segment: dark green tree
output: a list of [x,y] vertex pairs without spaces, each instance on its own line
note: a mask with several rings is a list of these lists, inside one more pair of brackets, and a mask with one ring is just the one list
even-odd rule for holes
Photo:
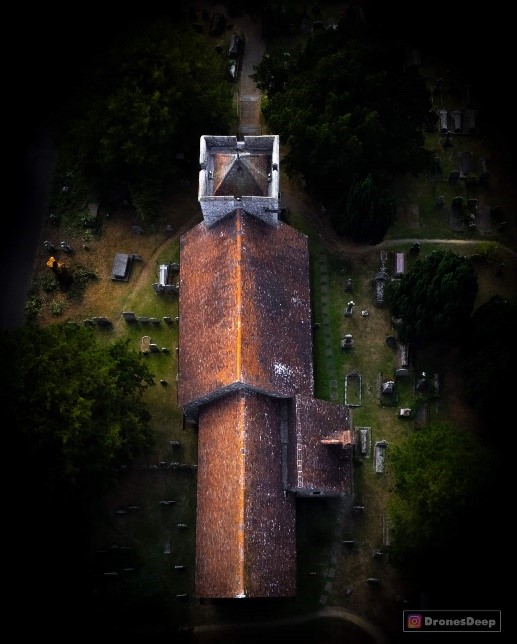
[[[517,318],[517,303],[496,295],[476,309],[472,317],[471,324],[461,344],[459,361],[464,383],[464,394],[467,401],[482,418],[490,421],[490,428],[495,429],[499,423],[506,423],[510,415],[510,404],[513,397],[515,358],[517,353],[516,340]],[[499,441],[497,431],[490,431],[494,440]]]
[[[370,175],[378,193],[384,195],[393,178],[408,173],[416,174],[431,167],[432,155],[425,147],[425,131],[434,117],[431,108],[431,100],[424,79],[415,68],[406,66],[405,49],[401,44],[365,37],[361,40],[346,37],[346,30],[339,28],[313,36],[304,48],[290,52],[290,57],[264,58],[255,69],[254,79],[267,94],[263,104],[263,113],[270,129],[280,135],[288,149],[283,164],[289,176],[298,174],[303,177],[309,190],[333,213],[333,221],[338,231],[349,230],[349,222],[339,219],[344,215],[350,191]],[[381,231],[385,222],[382,216],[377,230]],[[386,196],[382,203],[388,204],[393,200]]]
[[396,204],[394,196],[386,191],[380,193],[374,184],[372,177],[368,175],[364,180],[352,185],[348,193],[344,213],[337,212],[333,210],[330,214],[336,232],[349,235],[355,242],[375,244],[381,242],[389,227],[394,221],[396,213]]
[[428,344],[434,341],[456,344],[468,329],[478,291],[477,275],[472,261],[449,250],[435,250],[424,258],[418,259],[410,270],[399,280],[388,283],[386,290],[386,301],[392,316],[401,320],[397,330],[400,340],[404,342],[412,342],[415,346]]
[[11,333],[3,333],[1,340],[3,409],[10,421],[6,434],[16,453],[22,453],[32,475],[38,480],[37,494],[41,496],[41,501],[74,498],[76,492],[93,486],[102,490],[112,482],[118,468],[153,445],[149,423],[150,415],[142,398],[145,389],[154,383],[153,377],[139,353],[130,351],[126,342],[118,341],[107,348],[100,345],[90,329],[64,324],[43,327],[28,326]]
[[[497,577],[491,557],[474,555],[479,551],[479,539],[486,530],[496,530],[502,519],[497,513],[503,504],[498,501],[499,488],[504,479],[498,479],[497,458],[481,442],[469,428],[460,428],[447,423],[428,426],[424,431],[413,432],[400,444],[389,449],[389,461],[394,480],[394,492],[388,504],[391,527],[390,561],[405,574],[426,589],[439,589],[441,598],[445,603],[445,596],[452,598],[460,605],[480,594],[487,579]],[[483,516],[488,520],[483,525]]]
[[150,24],[127,30],[96,65],[91,65],[73,98],[63,111],[59,140],[63,163],[80,161],[80,167],[90,183],[99,185],[100,189],[117,183],[125,186],[127,194],[136,195],[136,204],[145,203],[141,215],[149,217],[149,205],[156,201],[150,193],[151,186],[156,193],[156,180],[170,181],[182,171],[186,162],[190,171],[196,167],[199,147],[199,137],[207,132],[228,133],[235,122],[235,111],[233,107],[233,87],[228,78],[227,60],[214,53],[213,44],[207,37],[193,31],[189,23],[171,23],[164,19]]

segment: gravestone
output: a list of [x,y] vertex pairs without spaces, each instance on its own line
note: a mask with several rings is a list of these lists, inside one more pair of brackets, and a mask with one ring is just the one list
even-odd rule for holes
[[385,452],[387,447],[387,443],[384,439],[375,443],[374,450],[374,465],[376,473],[383,473],[384,471]]
[[395,349],[397,345],[397,341],[395,337],[396,336],[387,336],[386,339],[386,343],[389,348],[394,349]]
[[481,158],[479,164],[479,183],[483,185],[487,185],[489,178],[489,174],[488,170],[487,161],[485,158]]
[[440,110],[439,111],[439,128],[442,133],[445,133],[448,129],[448,117],[447,110],[443,109],[442,109]]
[[454,170],[450,172],[448,180],[449,183],[456,183],[459,181],[460,177],[461,174],[459,170]]
[[371,427],[357,427],[358,432],[359,446],[360,452],[362,457],[368,458],[370,450],[371,432]]
[[173,322],[172,317],[168,316],[163,316],[163,319],[166,324],[171,325],[172,325]]
[[409,366],[409,345],[407,344],[400,344],[399,351],[399,367],[402,368],[408,368]]
[[352,279],[349,278],[346,283],[345,290],[345,292],[352,292],[353,290],[353,284]]
[[389,380],[391,381],[386,381],[381,384],[381,394],[387,396],[393,395],[395,390],[395,385],[394,381]]
[[460,110],[453,110],[452,113],[452,118],[454,126],[454,131],[458,133],[462,132],[462,114]]
[[467,200],[467,204],[468,210],[472,213],[477,213],[478,209],[478,200],[474,198],[472,198]]
[[132,262],[132,256],[126,253],[116,253],[115,256],[112,267],[111,279],[117,281],[128,281]]
[[351,334],[347,334],[342,338],[341,343],[341,348],[344,349],[348,349],[353,348],[354,343],[353,341],[353,337]]
[[138,321],[136,315],[132,312],[124,311],[122,313],[124,320],[128,323],[135,323]]
[[463,151],[458,156],[459,160],[460,172],[462,176],[466,176],[472,173],[473,169],[473,154],[469,151]]
[[401,253],[395,253],[394,260],[394,277],[401,277],[405,272],[405,255],[402,251]]
[[98,326],[106,328],[112,326],[112,322],[107,318],[102,316],[100,317],[96,317],[92,318],[93,320]]
[[429,387],[429,384],[425,376],[425,374],[422,374],[420,378],[418,380],[416,384],[416,391],[421,392],[427,392]]
[[463,132],[468,133],[472,133],[476,131],[476,111],[473,109],[465,109],[462,116],[463,120],[462,128]]
[[436,199],[435,206],[436,204],[436,208],[441,209],[443,209],[445,205],[445,199],[443,195],[439,195]]

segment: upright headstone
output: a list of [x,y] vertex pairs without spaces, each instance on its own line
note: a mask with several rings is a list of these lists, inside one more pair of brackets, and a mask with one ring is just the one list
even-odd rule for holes
[[138,321],[136,315],[132,312],[125,311],[121,313],[124,319],[127,323],[135,323]]
[[465,151],[458,154],[461,175],[466,176],[472,173],[473,167],[473,154],[469,151]]

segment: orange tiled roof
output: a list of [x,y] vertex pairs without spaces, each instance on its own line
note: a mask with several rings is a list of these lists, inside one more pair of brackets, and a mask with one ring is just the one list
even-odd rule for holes
[[[296,445],[291,447],[291,486],[300,491],[318,490],[325,494],[346,495],[353,493],[352,431],[350,426],[349,407],[298,395],[295,400]],[[330,438],[336,433],[340,435],[340,444],[326,444],[321,441]]]
[[182,406],[196,405],[196,401],[205,402],[217,392],[240,385],[276,395],[290,396],[298,392],[311,396],[313,388],[312,337],[310,299],[309,261],[306,236],[283,223],[273,227],[244,212],[238,210],[209,228],[202,222],[182,236],[180,243],[180,282],[179,305],[180,320],[179,383],[179,399]]
[[219,399],[201,409],[199,419],[198,503],[197,507],[195,592],[197,597],[212,598],[294,596],[296,585],[295,501],[292,495],[284,495],[282,477],[282,453],[277,402],[272,397],[242,392],[235,392]]

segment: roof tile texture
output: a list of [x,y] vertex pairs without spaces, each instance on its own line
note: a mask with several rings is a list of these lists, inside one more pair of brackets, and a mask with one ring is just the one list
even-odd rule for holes
[[180,315],[179,398],[181,404],[186,405],[232,383],[240,382],[262,391],[283,395],[292,395],[297,392],[311,395],[313,391],[312,343],[308,249],[306,236],[286,225],[271,226],[242,211],[236,211],[209,228],[202,222],[185,234],[180,241],[180,280],[179,311]]
[[[297,459],[292,465],[291,471],[293,487],[301,487],[307,490],[316,489],[327,494],[348,495],[353,493],[353,464],[352,435],[348,407],[299,395],[295,399]],[[344,433],[345,445],[322,445],[321,440],[330,438],[336,432]]]
[[294,595],[296,587],[296,559],[295,502],[293,496],[283,494],[281,471],[281,449],[277,401],[265,395],[236,392],[219,399],[201,410],[199,420],[198,496],[196,542],[196,596],[201,597],[273,597]]

